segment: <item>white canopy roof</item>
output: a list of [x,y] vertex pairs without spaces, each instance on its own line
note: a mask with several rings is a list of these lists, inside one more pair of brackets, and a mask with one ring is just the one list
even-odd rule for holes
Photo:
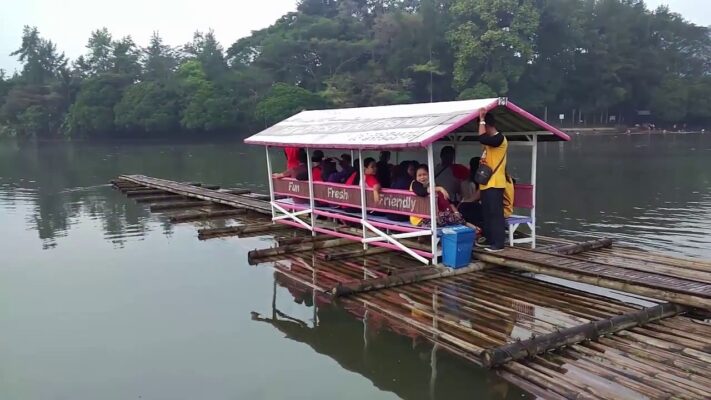
[[478,128],[471,123],[478,118],[480,108],[484,108],[495,115],[497,129],[512,139],[526,139],[522,134],[537,132],[540,140],[570,140],[569,136],[510,102],[505,97],[484,99],[446,102],[396,105],[358,108],[304,111],[246,139],[244,143],[284,147],[341,148],[348,149],[424,147],[454,132],[476,140]]

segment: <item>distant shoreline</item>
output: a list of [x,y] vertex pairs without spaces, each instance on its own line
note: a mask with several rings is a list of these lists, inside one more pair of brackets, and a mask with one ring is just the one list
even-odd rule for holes
[[648,135],[652,134],[657,135],[666,135],[689,134],[702,134],[710,131],[695,130],[683,131],[673,131],[656,129],[654,130],[636,130],[628,132],[626,130],[622,130],[618,128],[571,128],[573,129],[560,128],[565,132],[572,135],[601,136],[624,135]]

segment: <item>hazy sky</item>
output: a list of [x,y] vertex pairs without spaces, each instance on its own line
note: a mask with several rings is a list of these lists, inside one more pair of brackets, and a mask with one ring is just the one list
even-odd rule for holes
[[[94,0],[4,0],[0,14],[0,67],[10,73],[19,68],[17,61],[8,54],[19,47],[23,25],[37,26],[42,36],[52,40],[58,45],[58,49],[73,59],[85,52],[85,45],[91,31],[104,26],[113,34],[115,38],[130,34],[140,46],[145,46],[152,32],[157,29],[169,45],[180,45],[190,41],[195,30],[214,29],[220,42],[227,47],[240,37],[247,36],[250,32],[270,25],[280,16],[296,8],[296,0],[237,0],[227,1],[205,0],[126,0],[105,2]],[[660,4],[669,4],[672,10],[680,13],[693,22],[702,25],[711,25],[711,0],[647,0],[648,7],[653,8]]]

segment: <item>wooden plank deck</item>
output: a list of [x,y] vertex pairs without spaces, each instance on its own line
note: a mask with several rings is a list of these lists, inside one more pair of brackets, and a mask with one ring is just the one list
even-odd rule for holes
[[[638,265],[625,263],[615,264],[598,261],[591,257],[568,256],[527,249],[507,247],[504,251],[494,254],[476,252],[474,256],[482,261],[538,273],[546,274],[585,283],[590,283],[613,289],[619,289],[642,295],[649,296],[690,306],[711,309],[711,277],[708,273],[700,272],[689,274],[684,278],[670,275],[667,268],[647,262],[648,271],[642,271]],[[661,269],[663,273],[656,272]]]
[[267,213],[271,213],[271,208],[268,202],[240,195],[217,191],[179,183],[173,181],[139,175],[120,175],[120,179],[150,188],[159,189],[193,198],[205,200],[237,208],[244,208],[259,212]]

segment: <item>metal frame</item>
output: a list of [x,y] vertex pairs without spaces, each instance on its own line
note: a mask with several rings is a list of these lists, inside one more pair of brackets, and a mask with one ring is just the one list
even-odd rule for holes
[[[274,189],[272,179],[272,168],[269,150],[269,146],[266,146],[266,157],[270,197],[270,204],[272,212],[272,222],[276,222],[287,219],[291,219],[293,222],[297,223],[312,232],[312,236],[316,234],[313,228],[314,223],[314,204],[312,183],[311,168],[308,168],[310,186],[310,205],[309,209],[293,212],[286,209],[277,203],[275,199]],[[306,214],[311,214],[311,225],[298,216]],[[310,156],[307,149],[307,158],[310,166]]]
[[311,158],[310,150],[307,146],[305,149],[307,157],[307,171],[308,175],[309,195],[309,204],[311,219],[311,228],[312,236],[316,236],[316,232],[313,229],[316,223],[316,217],[314,213],[315,207],[315,202],[314,198],[312,169],[313,169]]
[[430,198],[430,214],[431,234],[432,264],[436,264],[438,255],[437,248],[438,243],[437,228],[437,214],[436,193],[435,176],[434,165],[433,144],[427,145],[428,170]]
[[[520,225],[520,223],[508,225],[509,235],[509,245],[530,243],[533,250],[536,246],[536,203],[537,175],[537,158],[538,136],[546,134],[549,135],[552,133],[542,131],[540,132],[533,132],[519,133],[514,135],[521,136],[525,136],[526,141],[508,141],[508,146],[531,147],[531,170],[530,181],[533,188],[532,198],[533,206],[530,210],[530,214],[531,222],[525,223],[531,230],[531,238],[514,239],[513,235]],[[456,132],[449,136],[450,140],[447,144],[455,146],[462,145],[474,145],[480,143],[477,141],[468,141],[462,140],[469,134],[474,135],[474,132]]]
[[532,150],[531,173],[531,184],[533,185],[533,189],[532,198],[533,206],[531,209],[531,216],[532,220],[529,226],[531,230],[531,248],[535,249],[536,245],[536,211],[537,199],[536,195],[537,185],[536,181],[537,179],[537,152],[538,142],[537,138],[538,134],[534,132],[532,139]]
[[[382,242],[388,242],[419,261],[426,264],[431,263],[436,265],[439,254],[438,248],[439,240],[437,233],[437,208],[434,172],[434,144],[428,144],[427,149],[427,163],[429,171],[430,203],[430,215],[431,227],[429,231],[424,231],[390,234],[377,228],[368,222],[366,203],[366,186],[364,170],[364,162],[362,149],[358,149],[360,182],[361,218],[362,239],[363,249],[367,249],[369,243]],[[269,150],[270,146],[266,146],[267,169],[269,176],[270,203],[272,210],[272,221],[277,222],[289,219],[311,231],[312,235],[316,235],[315,227],[316,223],[315,202],[313,184],[313,178],[309,148],[305,149],[307,153],[309,191],[309,208],[301,211],[292,212],[279,205],[275,200],[274,187],[271,179],[272,168]],[[513,234],[521,224],[509,224],[509,241],[511,246],[518,243],[531,243],[531,249],[536,247],[536,193],[538,133],[534,132],[525,137],[529,140],[525,142],[509,142],[510,145],[531,147],[531,183],[534,187],[532,196],[533,206],[530,210],[531,222],[527,223],[531,231],[531,238],[514,239]],[[418,254],[403,244],[399,240],[408,238],[421,237],[431,235],[431,252],[432,256],[430,260]],[[457,136],[449,143],[460,144],[473,144],[477,142],[465,142],[461,140],[462,136]],[[309,224],[298,216],[310,214],[311,220]],[[374,233],[375,237],[368,237],[368,231]]]
[[[430,230],[390,234],[385,232],[368,222],[366,203],[366,184],[365,180],[363,152],[359,148],[358,153],[359,161],[361,213],[361,222],[362,237],[361,241],[364,250],[368,249],[368,244],[378,242],[388,242],[424,264],[436,264],[439,253],[437,249],[438,243],[436,217],[437,213],[436,206],[436,190],[430,190],[430,216],[432,220],[432,226]],[[266,151],[270,198],[270,204],[272,208],[272,222],[290,220],[311,231],[312,235],[316,236],[316,214],[311,163],[311,156],[308,148],[305,149],[307,153],[309,192],[309,208],[293,212],[283,207],[275,200],[274,187],[271,176],[272,168],[268,145]],[[401,239],[419,237],[431,235],[432,259],[427,259],[400,242]],[[433,155],[433,145],[428,145],[428,166],[431,172],[434,168]],[[311,224],[298,217],[307,214],[311,216]],[[434,175],[430,172],[430,187],[434,188]],[[368,231],[376,235],[368,238]]]

